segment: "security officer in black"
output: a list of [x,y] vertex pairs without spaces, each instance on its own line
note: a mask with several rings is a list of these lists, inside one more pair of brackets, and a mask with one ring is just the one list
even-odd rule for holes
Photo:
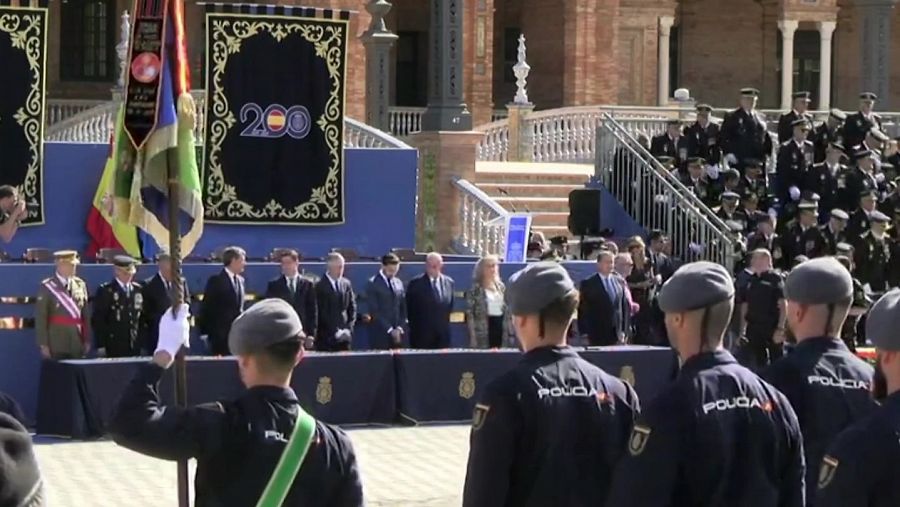
[[885,232],[889,221],[887,216],[877,210],[870,213],[870,230],[863,235],[856,245],[854,263],[857,267],[857,275],[869,294],[881,294],[887,290],[888,271],[891,249],[890,241]]
[[900,483],[897,479],[897,471],[900,467],[900,409],[900,328],[900,290],[894,289],[877,301],[870,310],[866,330],[876,350],[875,396],[881,401],[881,406],[867,417],[856,422],[837,437],[822,460],[818,471],[816,507],[894,507],[900,504]]
[[752,88],[745,88],[740,91],[740,107],[726,114],[723,121],[719,141],[728,163],[739,170],[743,169],[744,159],[756,159],[764,162],[772,151],[773,146],[771,137],[768,133],[764,116],[755,109],[759,95],[759,90]]
[[847,167],[840,162],[845,158],[843,146],[837,143],[832,143],[828,146],[825,160],[812,165],[803,178],[802,189],[813,192],[821,196],[819,210],[827,216],[833,208],[838,208],[838,186],[839,176],[846,173]]
[[[160,320],[159,343],[151,363],[142,365],[120,399],[111,427],[112,436],[118,444],[146,455],[169,460],[196,458],[195,507],[244,507],[256,505],[279,460],[303,410],[290,384],[293,371],[302,357],[304,336],[301,321],[292,307],[281,299],[266,299],[257,303],[235,320],[229,334],[229,348],[236,356],[241,379],[248,388],[238,399],[186,408],[162,406],[158,392],[159,381],[180,348],[187,345],[189,330],[187,305],[182,305],[173,319],[171,308]],[[365,504],[356,459],[351,441],[341,429],[316,421],[312,442],[283,506],[359,507]]]
[[749,364],[744,364],[756,372],[782,356],[782,347],[785,336],[785,310],[783,292],[783,275],[773,269],[773,260],[770,252],[765,249],[758,249],[752,252],[751,267],[753,274],[748,283],[737,292],[736,303],[740,304],[741,325],[740,334]]
[[112,358],[138,356],[145,332],[142,317],[143,303],[142,286],[134,280],[137,261],[131,257],[120,255],[113,258],[115,276],[113,280],[101,285],[94,296],[91,317],[91,323],[98,352],[102,355]]
[[654,506],[804,507],[804,469],[802,439],[796,416],[789,402],[779,391],[739,364],[731,354],[722,348],[722,340],[732,314],[734,289],[731,277],[724,267],[707,261],[684,265],[662,288],[658,297],[672,345],[683,361],[679,376],[646,406],[632,432],[627,453],[617,467],[607,507]]
[[813,116],[807,111],[810,101],[811,92],[807,91],[793,92],[792,99],[793,102],[791,111],[780,116],[778,121],[777,132],[779,141],[783,142],[789,139],[792,135],[794,122],[798,120],[805,120],[812,128]]
[[881,117],[873,112],[874,105],[877,99],[877,95],[871,92],[864,92],[859,95],[860,103],[859,111],[846,117],[843,128],[844,138],[844,145],[851,148],[861,144],[870,130],[876,126],[880,131],[882,127]]
[[517,366],[486,386],[485,392],[475,407],[463,501],[463,507],[525,507],[602,505],[607,496],[613,467],[625,451],[634,420],[639,410],[637,397],[630,386],[586,361],[566,345],[566,335],[578,303],[578,293],[566,270],[557,263],[538,262],[513,275],[507,287],[506,297],[517,335],[525,353]]
[[817,127],[812,130],[811,139],[814,145],[814,161],[818,163],[825,160],[827,147],[832,143],[843,144],[843,136],[842,125],[846,118],[846,114],[842,111],[838,109],[832,109],[829,113],[827,120]]
[[837,255],[837,244],[847,242],[845,230],[850,216],[843,210],[836,208],[830,211],[829,222],[819,227],[824,241],[824,245],[822,250],[821,255]]
[[684,128],[683,135],[688,158],[700,157],[706,160],[711,164],[719,164],[721,157],[720,149],[718,145],[718,140],[720,129],[719,124],[711,121],[710,116],[713,108],[707,104],[698,104],[696,107],[696,121],[690,125]]
[[762,376],[787,396],[797,414],[802,433],[806,460],[809,465],[806,478],[807,498],[814,499],[818,469],[813,465],[820,462],[827,448],[841,431],[873,410],[875,405],[870,393],[873,369],[850,351],[838,336],[852,302],[852,280],[849,272],[833,256],[809,260],[791,271],[785,282],[788,321],[797,343],[789,354],[769,367]]

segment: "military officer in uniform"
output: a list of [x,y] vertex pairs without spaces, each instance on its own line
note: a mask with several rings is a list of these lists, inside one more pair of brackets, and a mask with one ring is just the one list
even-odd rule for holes
[[752,88],[745,88],[741,90],[740,104],[739,108],[726,114],[722,124],[720,142],[726,159],[731,166],[741,170],[745,159],[756,159],[764,162],[771,153],[773,147],[771,137],[768,133],[764,116],[755,109],[758,100],[759,90]]
[[695,196],[708,205],[712,203],[713,189],[705,175],[703,169],[706,163],[705,159],[697,158],[692,158],[687,161],[687,174],[682,178],[682,182]]
[[755,220],[756,222],[757,230],[747,238],[747,250],[754,251],[760,249],[764,249],[770,252],[772,259],[773,266],[778,269],[787,269],[789,257],[785,257],[782,244],[782,239],[775,231],[775,226],[776,218],[767,213],[758,212]]
[[753,274],[749,281],[736,296],[736,303],[740,304],[740,335],[743,339],[750,364],[745,365],[752,369],[759,370],[782,356],[782,347],[785,337],[785,309],[783,293],[783,276],[773,269],[773,260],[770,252],[764,248],[752,251],[751,266]]
[[792,109],[789,113],[782,114],[779,118],[777,129],[778,138],[779,142],[783,142],[789,139],[792,135],[794,125],[797,120],[803,120],[807,122],[811,128],[813,120],[812,116],[808,111],[811,93],[808,91],[793,92],[792,99]]
[[194,489],[196,506],[256,506],[294,432],[310,437],[300,444],[309,448],[282,507],[357,507],[364,504],[360,475],[352,442],[342,429],[315,420],[303,410],[291,385],[292,374],[304,355],[303,343],[305,336],[299,316],[288,303],[280,299],[266,299],[257,303],[234,320],[228,334],[228,348],[235,356],[241,379],[248,389],[236,399],[186,408],[163,405],[159,395],[159,381],[182,346],[187,346],[190,328],[188,306],[183,304],[174,317],[170,308],[160,320],[158,345],[151,362],[142,364],[120,398],[109,429],[116,444],[155,458],[171,460],[196,458],[197,468]]
[[824,246],[821,255],[837,255],[837,244],[848,241],[845,231],[849,219],[849,215],[844,211],[838,208],[831,210],[829,222],[819,227],[824,241]]
[[896,289],[886,294],[874,304],[869,313],[866,331],[876,349],[875,393],[882,405],[867,417],[856,422],[837,437],[820,463],[817,475],[817,486],[816,507],[894,507],[900,504],[900,483],[897,479],[897,471],[900,466],[900,440],[897,436],[900,432],[900,290]]
[[850,209],[856,206],[857,201],[864,192],[872,191],[876,192],[876,199],[881,186],[876,175],[874,167],[874,159],[870,150],[859,150],[852,155],[856,166],[847,172],[845,188],[846,192],[841,198],[840,207],[843,209]]
[[848,147],[854,147],[861,144],[864,140],[867,134],[873,127],[882,128],[882,124],[880,116],[873,112],[873,109],[877,98],[876,94],[869,92],[864,92],[859,95],[860,101],[859,111],[846,117],[843,128],[844,136],[844,145]]
[[818,163],[825,160],[827,147],[833,143],[843,144],[843,136],[842,125],[846,118],[846,114],[842,111],[838,109],[832,109],[829,113],[827,120],[813,130],[811,135],[811,139],[814,145],[814,162]]
[[143,306],[143,287],[134,280],[137,261],[130,257],[122,255],[113,258],[115,275],[113,280],[103,284],[98,288],[93,301],[91,321],[98,353],[110,358],[140,356],[145,332],[142,316]]
[[35,311],[35,321],[36,335],[42,356],[47,359],[75,359],[84,357],[90,349],[85,308],[88,301],[88,291],[86,283],[75,274],[79,259],[77,252],[68,250],[54,252],[56,271],[54,276],[44,279],[39,287]]
[[713,186],[712,199],[721,200],[723,193],[730,192],[736,194],[740,198],[741,190],[740,186],[741,180],[740,173],[735,169],[730,168],[718,173],[718,177]]
[[[851,274],[853,290],[853,299],[848,314],[847,318],[841,328],[840,337],[850,351],[855,353],[856,349],[858,334],[857,325],[865,315],[872,302],[870,297],[866,293],[862,283],[853,275],[854,271],[854,267],[852,261],[852,247],[848,244],[841,242],[839,254],[835,257]],[[861,333],[863,337],[865,333]]]
[[741,232],[745,231],[748,220],[748,218],[742,211],[738,209],[738,204],[739,196],[736,192],[727,191],[720,195],[721,205],[715,211],[715,215],[724,221],[732,221],[739,224]]
[[868,230],[871,219],[871,214],[876,211],[877,197],[877,192],[873,190],[864,190],[859,196],[859,205],[851,215],[848,222],[847,231],[848,238],[855,242]]
[[741,194],[741,204],[739,209],[747,218],[747,226],[744,233],[748,236],[756,232],[758,222],[762,215],[766,213],[759,210],[759,202],[756,195],[750,192]]
[[705,159],[711,164],[718,164],[720,161],[720,151],[718,145],[718,140],[720,128],[719,124],[711,121],[710,116],[713,108],[707,104],[698,104],[696,107],[696,121],[684,129],[683,134],[683,139],[685,143],[688,158],[699,157]]
[[518,339],[525,353],[516,367],[487,385],[484,394],[475,406],[463,500],[463,507],[579,505],[604,505],[613,467],[625,450],[635,417],[639,411],[638,400],[630,386],[579,357],[578,353],[566,345],[566,334],[578,305],[578,293],[566,270],[557,263],[538,262],[513,275],[506,289],[506,298]]
[[663,286],[658,296],[671,343],[682,360],[682,367],[675,381],[666,387],[645,407],[632,432],[627,452],[617,467],[607,507],[704,505],[709,506],[800,507],[804,505],[804,467],[802,441],[796,416],[787,399],[773,387],[739,364],[722,346],[723,336],[729,324],[734,304],[734,287],[731,276],[724,267],[706,261],[683,265]]
[[831,143],[828,147],[825,160],[811,166],[803,179],[803,189],[817,193],[821,196],[819,205],[820,211],[826,215],[838,206],[839,177],[846,174],[847,168],[840,162],[844,157],[843,146],[837,143]]
[[755,194],[758,199],[758,209],[766,211],[771,207],[772,203],[770,198],[766,176],[763,171],[763,165],[761,161],[757,159],[746,159],[744,162],[744,175],[740,181],[739,186],[744,193],[749,192]]
[[868,294],[881,294],[887,289],[888,265],[890,258],[890,243],[885,231],[889,220],[887,216],[876,210],[871,213],[870,229],[860,239],[855,249],[855,256],[854,263],[857,267],[857,273]]
[[667,128],[665,133],[655,136],[651,140],[650,152],[654,157],[665,156],[669,156],[674,158],[676,167],[681,167],[687,158],[687,147],[681,135],[681,125],[680,121],[676,119],[667,121]]
[[797,414],[802,433],[806,460],[811,466],[807,468],[806,483],[808,499],[815,498],[817,470],[812,464],[820,462],[828,447],[841,431],[873,410],[876,406],[870,392],[874,370],[849,350],[838,336],[853,300],[852,279],[847,269],[831,256],[805,262],[791,271],[784,283],[784,296],[787,301],[787,320],[797,343],[788,355],[777,361],[763,373],[763,377],[787,396]]
[[800,188],[807,176],[808,169],[812,166],[813,152],[813,144],[806,139],[810,128],[809,122],[803,119],[793,121],[793,137],[783,142],[780,146],[777,159],[776,174],[778,182],[778,195],[781,202],[786,203],[799,200],[800,195]]
[[786,234],[784,247],[787,252],[787,257],[792,258],[798,255],[804,255],[810,259],[824,254],[826,244],[822,232],[817,225],[817,208],[815,204],[804,202],[799,205],[799,214],[797,222],[789,228]]

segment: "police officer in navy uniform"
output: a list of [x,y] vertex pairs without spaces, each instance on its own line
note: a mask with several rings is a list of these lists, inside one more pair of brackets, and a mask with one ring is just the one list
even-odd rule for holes
[[784,395],[737,362],[721,344],[733,310],[734,287],[730,274],[720,265],[702,261],[682,266],[662,288],[658,296],[671,343],[683,361],[679,376],[646,406],[631,434],[627,453],[617,466],[607,507],[705,506],[802,507],[805,500],[802,438],[795,413]]
[[[194,488],[196,507],[256,505],[282,455],[302,410],[291,385],[292,374],[303,355],[304,332],[296,311],[282,299],[264,299],[235,319],[229,331],[228,347],[235,356],[241,379],[248,388],[238,399],[186,408],[163,406],[159,396],[159,381],[181,347],[187,346],[189,337],[188,306],[183,304],[174,317],[170,308],[160,320],[159,342],[151,362],[142,365],[122,395],[111,424],[111,433],[117,444],[152,457],[171,460],[196,458],[197,466]],[[315,420],[314,438],[282,506],[360,507],[364,502],[358,467],[351,440],[341,429]]]
[[798,207],[799,215],[796,223],[790,227],[785,235],[785,242],[784,247],[787,252],[787,257],[792,258],[798,255],[804,255],[811,258],[822,255],[825,248],[825,239],[817,225],[817,206],[813,203],[803,202]]
[[138,356],[146,331],[142,317],[143,307],[143,287],[134,280],[137,261],[129,256],[120,255],[113,258],[115,276],[113,280],[101,285],[94,296],[91,318],[91,326],[94,333],[96,345],[100,354],[112,358]]
[[858,334],[862,335],[864,344],[865,333],[858,333],[857,327],[867,312],[873,301],[866,292],[861,282],[854,275],[854,268],[852,260],[852,246],[846,243],[838,243],[838,252],[835,257],[851,274],[853,293],[853,299],[848,314],[847,318],[841,328],[840,337],[850,351],[855,353],[857,344]]
[[868,132],[874,127],[882,130],[882,124],[880,116],[872,112],[877,99],[877,95],[871,92],[864,92],[859,95],[860,103],[859,111],[846,117],[843,128],[844,138],[844,145],[848,147],[854,147],[861,144],[864,140]]
[[724,221],[733,221],[739,224],[741,228],[741,232],[745,232],[748,219],[744,212],[738,209],[739,194],[731,191],[725,191],[720,197],[721,205],[715,209],[715,215]]
[[822,460],[817,475],[817,486],[816,507],[895,507],[900,504],[900,483],[897,479],[897,471],[900,467],[900,397],[900,289],[895,289],[887,293],[872,306],[866,326],[866,332],[876,350],[876,366],[874,394],[881,402],[881,406],[867,417],[856,422],[837,437]]
[[819,205],[820,211],[826,215],[838,206],[839,177],[846,174],[848,168],[840,162],[845,157],[842,144],[832,143],[828,145],[826,159],[811,166],[803,179],[802,189],[820,194],[821,198]]
[[773,266],[778,269],[787,269],[789,260],[786,256],[782,244],[782,239],[775,231],[775,225],[776,219],[770,214],[758,211],[754,220],[756,224],[756,231],[747,238],[747,250],[752,251],[759,249],[765,249],[769,251],[772,257]]
[[681,136],[681,123],[678,119],[667,120],[667,128],[665,133],[655,136],[651,139],[650,152],[654,157],[665,156],[669,156],[674,158],[676,167],[681,167],[687,158],[687,150],[686,141]]
[[716,164],[720,162],[720,149],[718,145],[718,140],[720,129],[720,125],[710,120],[710,115],[712,111],[712,107],[707,104],[698,104],[696,107],[696,121],[690,125],[684,128],[683,135],[688,158],[700,157],[706,160],[711,164]]
[[744,159],[756,159],[764,162],[771,153],[773,146],[771,137],[767,130],[765,117],[755,109],[759,95],[759,90],[754,88],[743,88],[740,92],[740,107],[726,114],[722,124],[719,142],[729,164],[739,170],[743,169]]
[[846,227],[850,216],[845,211],[836,208],[830,211],[829,222],[819,227],[824,241],[824,246],[821,255],[837,255],[837,244],[847,242]]
[[630,386],[586,361],[566,345],[566,335],[578,303],[578,293],[566,270],[557,263],[538,262],[514,274],[506,288],[506,298],[518,339],[525,353],[516,367],[490,383],[475,407],[463,501],[463,507],[519,507],[561,505],[604,505],[614,465],[625,451],[634,420],[639,410],[638,400]]
[[737,291],[736,303],[740,304],[741,325],[740,332],[746,353],[747,361],[745,365],[755,370],[759,370],[782,356],[782,347],[785,337],[785,309],[783,291],[784,280],[781,273],[773,269],[773,261],[771,253],[765,249],[758,249],[752,252],[751,261],[752,276],[747,284]]
[[792,135],[794,123],[798,120],[805,120],[812,128],[813,117],[808,111],[811,93],[808,91],[793,92],[792,99],[793,103],[791,111],[780,116],[778,121],[777,132],[779,142],[783,142],[789,139]]
[[782,202],[798,201],[802,186],[807,176],[807,171],[813,166],[813,144],[806,139],[810,128],[809,122],[803,119],[793,121],[793,136],[781,143],[778,153],[776,171],[778,183],[778,195]]
[[877,204],[877,192],[873,190],[865,190],[859,196],[858,205],[850,216],[847,228],[847,234],[852,243],[858,242],[859,238],[869,230],[871,220],[870,216],[876,210]]
[[831,256],[807,261],[792,270],[785,282],[785,294],[788,323],[797,342],[789,354],[775,363],[762,376],[787,396],[797,414],[803,436],[803,445],[808,466],[806,482],[808,500],[815,497],[817,470],[814,464],[820,462],[828,447],[841,431],[873,410],[876,405],[870,393],[874,370],[849,350],[839,336],[853,298],[852,278],[847,269]]
[[842,111],[838,109],[831,109],[827,120],[814,129],[811,134],[811,140],[814,145],[814,162],[818,163],[825,160],[827,147],[833,143],[843,144],[843,136],[842,125],[846,118],[846,114]]
[[890,241],[886,234],[886,229],[890,218],[875,209],[870,215],[870,229],[859,240],[855,248],[855,254],[854,263],[857,267],[857,273],[860,280],[869,294],[881,294],[887,289],[888,267],[890,260]]
[[[876,175],[875,170],[873,154],[870,150],[865,149],[856,151],[852,157],[855,163],[855,168],[848,170],[846,178],[846,200],[857,199],[865,192],[873,191],[878,192],[881,186]],[[851,206],[856,204],[855,200],[854,202],[850,202]]]

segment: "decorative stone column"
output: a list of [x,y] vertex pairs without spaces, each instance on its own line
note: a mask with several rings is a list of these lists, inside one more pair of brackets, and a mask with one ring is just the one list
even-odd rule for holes
[[384,19],[393,6],[386,0],[371,0],[366,4],[366,9],[371,15],[371,22],[368,30],[361,35],[362,42],[366,50],[366,124],[386,132],[390,131],[389,108],[392,101],[391,72],[391,65],[392,61],[390,51],[392,46],[398,37],[387,29]]
[[832,36],[836,26],[836,21],[824,21],[817,23],[817,27],[820,33],[820,64],[819,87],[818,102],[817,109],[822,110],[826,110],[830,109],[831,82],[832,48]]
[[467,131],[472,129],[472,118],[463,101],[463,64],[464,60],[463,35],[463,0],[430,0],[430,51],[428,88],[429,95],[427,108],[422,119],[422,131]]
[[857,0],[856,4],[859,22],[859,30],[861,38],[861,91],[870,91],[879,95],[879,109],[888,109],[890,97],[889,92],[891,29],[895,0]]
[[670,40],[671,28],[674,23],[674,16],[660,16],[659,21],[658,54],[658,106],[667,106],[670,92]]
[[512,103],[507,105],[508,115],[508,123],[509,147],[508,160],[516,162],[531,162],[533,158],[533,138],[529,130],[522,128],[524,118],[534,110],[534,105],[529,101],[527,93],[527,77],[530,71],[530,67],[526,60],[525,36],[520,34],[518,41],[517,62],[513,67],[513,72],[516,77],[517,91]]
[[782,45],[781,108],[785,110],[789,110],[792,104],[793,78],[794,34],[798,27],[798,20],[778,20],[778,26],[782,34]]

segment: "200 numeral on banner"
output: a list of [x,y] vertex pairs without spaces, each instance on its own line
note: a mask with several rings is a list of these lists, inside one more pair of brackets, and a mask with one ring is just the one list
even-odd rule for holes
[[242,107],[240,114],[241,122],[245,124],[250,116],[255,116],[244,129],[240,135],[244,137],[251,137],[271,139],[282,138],[285,134],[297,140],[305,138],[309,134],[312,124],[310,114],[306,107],[298,105],[293,106],[287,109],[281,105],[273,104],[263,111],[262,107],[254,103],[247,103]]

